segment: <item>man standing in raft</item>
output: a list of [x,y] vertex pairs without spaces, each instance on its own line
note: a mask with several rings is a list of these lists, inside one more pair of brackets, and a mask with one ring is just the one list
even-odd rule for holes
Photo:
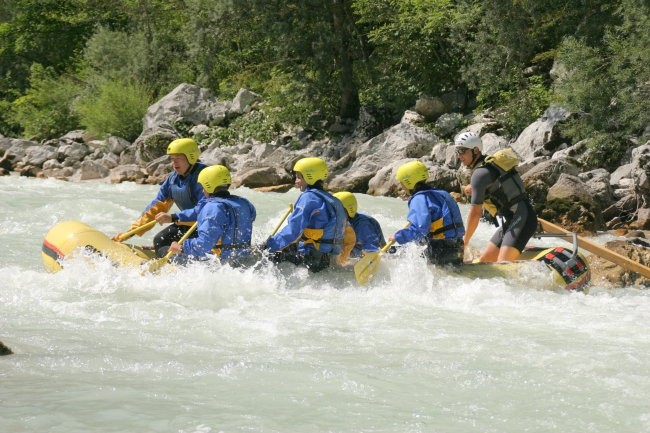
[[318,272],[329,267],[331,257],[340,255],[342,248],[347,217],[346,212],[340,201],[329,193],[323,190],[323,185],[328,175],[326,163],[322,159],[314,157],[299,159],[293,167],[292,173],[296,187],[302,192],[295,203],[293,211],[288,218],[286,226],[278,233],[268,239],[263,247],[273,253],[272,260],[276,262],[288,261],[297,265],[305,266],[310,272]]
[[464,253],[463,237],[465,231],[460,210],[456,202],[447,191],[435,189],[425,182],[429,178],[427,167],[420,161],[411,161],[399,167],[396,174],[396,178],[411,195],[408,202],[408,226],[396,232],[389,240],[401,244],[414,241],[426,245],[425,255],[431,264],[451,264],[458,265],[463,263]]
[[469,241],[476,230],[484,208],[493,216],[502,216],[500,225],[481,255],[479,261],[488,262],[517,260],[529,239],[533,236],[537,228],[537,216],[526,193],[524,183],[515,168],[519,161],[512,149],[503,149],[488,158],[482,154],[482,139],[472,132],[464,132],[455,137],[456,153],[462,164],[472,170],[470,185],[463,187],[463,192],[471,195],[469,212],[467,218],[467,232],[464,238],[465,245],[469,245]]
[[[198,160],[200,151],[197,144],[192,138],[181,138],[172,141],[169,145],[166,152],[170,157],[173,172],[165,179],[153,201],[146,207],[142,215],[131,225],[130,230],[136,229],[155,219],[158,214],[165,214],[175,204],[181,211],[194,208],[200,201],[205,199],[202,186],[197,181],[200,172],[207,166]],[[179,240],[192,225],[194,221],[180,222],[176,216],[171,215],[173,224],[165,228],[155,235],[153,242],[157,257],[163,257],[169,245],[174,241]],[[112,240],[124,241],[129,238],[117,233]],[[137,234],[141,235],[148,230],[143,230]],[[196,232],[191,235],[196,237]]]

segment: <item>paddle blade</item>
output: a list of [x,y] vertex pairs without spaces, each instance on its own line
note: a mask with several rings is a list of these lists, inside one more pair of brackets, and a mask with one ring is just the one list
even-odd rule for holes
[[380,262],[381,256],[379,252],[372,252],[365,255],[355,264],[354,269],[356,279],[359,284],[364,285],[368,282],[371,277],[376,273],[378,266]]
[[[147,270],[148,272],[155,273],[167,263],[174,253],[172,251],[168,251],[164,257],[153,262],[148,265]],[[197,229],[198,225],[198,220],[190,228],[179,240],[178,243],[181,244]]]
[[147,268],[147,272],[152,273],[156,273],[164,266],[168,263],[169,258],[170,257],[166,256],[164,257],[151,262],[148,266]]

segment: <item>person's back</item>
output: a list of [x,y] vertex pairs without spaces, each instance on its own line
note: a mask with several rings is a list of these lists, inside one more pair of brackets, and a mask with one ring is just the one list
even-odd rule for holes
[[347,214],[349,224],[352,229],[354,236],[350,236],[350,244],[341,254],[339,258],[339,262],[345,264],[349,257],[360,257],[366,253],[375,252],[379,251],[386,243],[380,226],[376,219],[366,214],[358,212],[358,203],[354,194],[347,191],[341,191],[333,194],[342,204]]
[[360,212],[357,212],[354,216],[350,218],[350,222],[356,234],[356,243],[351,253],[351,257],[361,257],[364,252],[376,252],[386,245],[386,242],[380,225],[374,217]]
[[214,241],[212,249],[223,260],[227,260],[231,258],[245,256],[250,254],[250,247],[253,227],[253,223],[256,217],[256,212],[255,208],[251,202],[245,198],[235,195],[229,194],[227,195],[210,197],[204,207],[205,216],[201,214],[201,219],[206,218],[213,218],[215,222],[218,221],[213,230],[213,235]]
[[463,237],[465,232],[461,214],[458,205],[447,191],[435,189],[427,184],[428,172],[425,165],[419,161],[413,161],[403,165],[398,169],[396,178],[410,193],[407,218],[409,225],[395,233],[391,238],[401,244],[409,242],[416,242],[427,246],[425,254],[432,264],[461,264],[464,256],[464,250]]
[[298,198],[284,228],[266,241],[265,248],[274,253],[273,260],[277,262],[288,261],[297,264],[305,265],[310,271],[317,272],[330,266],[330,257],[338,255],[341,251],[344,235],[346,220],[345,210],[340,202],[322,188],[323,182],[327,176],[327,168],[324,161],[319,158],[303,158],[296,163],[294,167],[295,183],[302,193]]
[[[231,182],[231,176],[229,171],[225,166],[215,165],[204,169],[198,177],[198,181],[202,186],[206,199],[190,212],[181,213],[181,217],[189,217],[196,214],[197,224],[197,237],[184,240],[183,245],[173,242],[168,249],[176,254],[182,254],[175,259],[181,263],[191,259],[202,259],[212,251],[224,260],[249,254],[253,222],[256,217],[256,211],[252,203],[245,198],[230,194],[228,190]],[[160,218],[166,222],[171,222],[171,216],[167,214]]]

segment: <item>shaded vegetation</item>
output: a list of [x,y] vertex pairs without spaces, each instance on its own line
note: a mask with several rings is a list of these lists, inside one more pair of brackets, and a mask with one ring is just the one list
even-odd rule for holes
[[393,124],[421,93],[436,97],[459,89],[477,103],[477,109],[491,109],[504,130],[514,137],[551,103],[561,103],[577,114],[562,133],[574,143],[587,138],[593,151],[589,164],[606,167],[626,152],[630,136],[650,135],[650,6],[646,0],[456,0],[276,0],[114,0],[6,0],[0,7],[0,134],[48,139],[75,128],[87,128],[96,135],[116,134],[132,140],[147,106],[184,81],[206,87],[220,98],[229,99],[243,86],[263,95],[265,102],[256,116],[232,124],[217,133],[224,143],[250,137],[268,141],[289,125],[304,125],[314,116],[331,121],[357,118],[361,105],[378,120],[380,128]]

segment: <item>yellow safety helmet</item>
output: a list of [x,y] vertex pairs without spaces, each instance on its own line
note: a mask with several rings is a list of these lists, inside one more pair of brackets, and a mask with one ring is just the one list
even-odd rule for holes
[[197,144],[195,140],[190,138],[180,138],[174,140],[169,144],[167,149],[166,154],[184,154],[186,157],[190,165],[192,165],[198,161],[200,152]]
[[229,169],[222,165],[214,165],[203,169],[200,173],[197,180],[209,194],[213,193],[217,187],[224,185],[231,185],[231,175]]
[[405,187],[410,190],[414,189],[415,185],[420,182],[428,180],[428,170],[424,163],[418,160],[403,164],[399,167],[396,174],[396,179]]
[[314,185],[317,181],[326,179],[328,175],[327,165],[326,165],[325,161],[320,158],[314,157],[301,158],[296,162],[292,171],[301,173],[303,177],[308,185]]
[[347,213],[350,218],[354,217],[357,213],[358,205],[357,201],[355,197],[352,193],[345,191],[341,191],[343,192],[338,192],[332,195],[342,202],[343,206],[346,210]]

